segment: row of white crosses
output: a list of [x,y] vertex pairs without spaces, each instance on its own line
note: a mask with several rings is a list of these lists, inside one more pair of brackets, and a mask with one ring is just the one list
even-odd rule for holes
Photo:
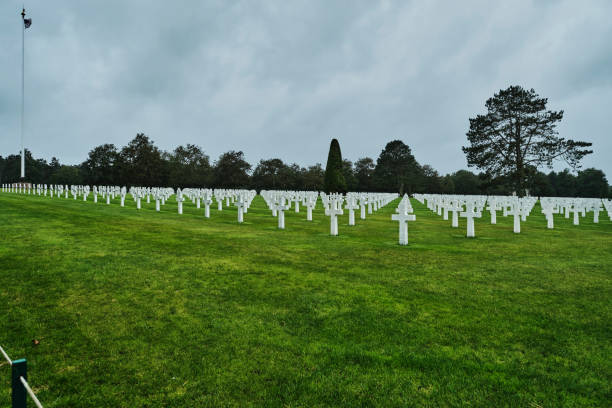
[[289,191],[263,190],[260,193],[272,215],[278,218],[278,229],[285,229],[285,212],[291,210],[292,205],[295,207],[295,213],[300,213],[300,204],[306,207],[307,211],[306,217],[307,221],[312,221],[312,211],[316,206],[318,198],[318,192],[308,191]]
[[355,210],[361,208],[361,219],[365,219],[366,205],[370,214],[373,212],[373,208],[377,210],[397,198],[397,194],[379,193],[358,193],[350,192],[345,195],[336,193],[328,194],[309,191],[292,191],[262,190],[260,193],[273,216],[278,217],[278,229],[285,229],[285,212],[290,210],[293,204],[296,213],[300,212],[300,204],[306,207],[307,211],[306,221],[312,221],[312,212],[315,207],[320,196],[326,216],[330,216],[330,235],[335,236],[339,234],[338,227],[338,216],[344,215],[344,209],[348,210],[349,218],[349,226],[355,225]]
[[[448,212],[452,212],[452,227],[458,227],[458,216],[465,217],[467,221],[467,237],[475,237],[474,219],[482,216],[481,212],[485,209],[490,212],[492,225],[497,223],[497,211],[503,211],[503,216],[513,216],[513,233],[521,233],[521,224],[530,214],[538,200],[534,197],[498,196],[473,196],[426,194],[415,194],[414,197],[423,204],[427,205],[428,209],[442,216],[444,220],[448,220]],[[570,218],[570,213],[573,213],[573,225],[579,225],[579,216],[586,216],[586,212],[593,212],[593,223],[599,223],[599,213],[605,209],[612,221],[612,206],[609,200],[604,200],[593,198],[574,198],[542,197],[540,201],[542,210],[546,217],[548,229],[554,228],[553,214],[565,214],[565,218]]]
[[585,217],[588,212],[593,212],[593,221],[595,224],[599,223],[599,215],[604,209],[607,211],[609,219],[612,220],[612,207],[610,200],[603,200],[591,198],[572,198],[550,197],[542,197],[540,200],[542,208],[542,212],[546,216],[548,228],[554,229],[553,214],[564,214],[566,219],[570,219],[570,212],[573,213],[573,225],[579,225],[579,216]]

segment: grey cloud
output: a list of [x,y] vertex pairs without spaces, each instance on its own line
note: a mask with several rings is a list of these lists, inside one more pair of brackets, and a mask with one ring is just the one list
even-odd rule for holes
[[[565,109],[566,115],[560,129],[564,136],[594,141],[595,152],[583,165],[601,168],[612,178],[612,165],[608,157],[612,144],[607,134],[607,118],[612,92],[611,3],[605,1],[577,2],[431,2],[193,1],[176,4],[164,1],[35,1],[25,5],[34,23],[27,33],[27,122],[26,145],[37,155],[75,163],[84,159],[91,148],[102,143],[126,144],[137,132],[144,131],[164,150],[186,143],[200,144],[212,158],[229,149],[242,149],[253,164],[262,158],[277,157],[304,165],[325,161],[330,138],[339,138],[344,156],[353,160],[365,156],[376,157],[387,141],[398,138],[411,145],[418,160],[446,173],[467,167],[461,150],[470,117],[483,112],[486,99],[512,83],[532,88],[549,99],[551,109]],[[0,59],[6,63],[0,66],[0,155],[18,151],[20,95],[20,3],[12,0],[0,4]]]

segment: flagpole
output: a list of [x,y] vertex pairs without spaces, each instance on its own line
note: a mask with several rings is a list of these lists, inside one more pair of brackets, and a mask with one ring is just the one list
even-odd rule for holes
[[24,7],[21,14],[22,16],[22,81],[21,85],[22,89],[21,120],[21,180],[24,181],[25,177],[25,163],[24,140],[24,108],[25,104],[24,99],[24,60],[25,48],[24,44],[25,20],[25,9]]

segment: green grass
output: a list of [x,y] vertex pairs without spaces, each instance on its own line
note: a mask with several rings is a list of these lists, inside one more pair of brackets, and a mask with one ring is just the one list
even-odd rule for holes
[[[188,201],[181,217],[173,200],[156,213],[152,202],[139,211],[130,199],[125,207],[75,200],[2,193],[0,199],[0,343],[13,358],[28,358],[30,382],[46,407],[354,406],[523,406],[527,407],[610,406],[612,395],[612,223],[602,214],[600,224],[592,224],[592,214],[577,226],[557,215],[551,232],[537,206],[518,235],[512,233],[512,218],[498,215],[498,225],[490,225],[488,213],[476,222],[476,239],[465,239],[465,219],[457,230],[413,199],[417,221],[409,224],[409,247],[397,246],[397,223],[390,220],[397,201],[349,228],[347,214],[340,218],[340,236],[329,237],[329,218],[323,216],[320,201],[312,223],[307,221],[304,207],[300,213],[287,212],[285,231],[280,231],[260,196],[256,198],[242,225],[237,224],[235,207],[218,212],[213,204],[209,220]],[[0,406],[9,406],[10,367],[0,364]]]

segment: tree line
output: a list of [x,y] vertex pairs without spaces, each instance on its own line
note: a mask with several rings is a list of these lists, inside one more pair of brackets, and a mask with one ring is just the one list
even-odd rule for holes
[[[43,159],[34,159],[30,152],[26,151],[27,179],[33,183],[56,184],[121,185],[191,187],[215,187],[292,190],[314,190],[330,192],[365,191],[385,191],[411,194],[418,192],[433,193],[505,195],[515,193],[519,195],[558,196],[611,197],[611,189],[604,173],[600,170],[592,168],[580,171],[580,161],[592,152],[592,143],[560,137],[556,129],[563,116],[563,111],[546,110],[547,99],[539,96],[533,89],[527,90],[515,85],[500,91],[486,101],[487,113],[469,119],[470,125],[467,135],[468,145],[462,148],[469,166],[480,169],[479,175],[464,169],[442,176],[430,165],[418,163],[408,146],[400,140],[393,140],[384,147],[376,161],[368,157],[359,158],[355,163],[342,158],[340,146],[336,139],[332,139],[325,170],[319,163],[308,167],[285,163],[279,158],[263,159],[253,168],[245,159],[242,150],[223,153],[213,164],[200,146],[190,144],[178,147],[171,152],[163,152],[145,135],[140,133],[120,150],[112,144],[99,145],[90,151],[87,159],[81,165],[63,165],[54,157],[49,164]],[[19,156],[12,155],[5,158],[0,157],[0,182],[19,181]],[[563,161],[571,168],[558,173],[551,171],[547,174],[540,171],[541,166],[552,169],[554,161]]]
[[[342,158],[339,145],[336,140],[332,141],[326,169],[319,163],[307,167],[286,163],[279,158],[263,159],[254,167],[246,161],[242,151],[230,151],[222,154],[213,163],[200,146],[190,144],[179,146],[170,152],[160,150],[148,136],[140,133],[125,146],[118,148],[112,144],[103,144],[92,149],[85,161],[78,165],[61,164],[54,156],[49,163],[43,158],[34,158],[29,150],[25,151],[27,181],[37,184],[69,184],[147,186],[251,188],[258,190],[266,189],[332,191],[380,191],[404,193],[482,194],[511,194],[515,187],[511,176],[491,176],[484,172],[476,174],[466,169],[442,176],[430,165],[418,163],[408,146],[398,139],[387,143],[376,160],[369,157],[360,158],[354,162]],[[531,195],[554,196],[612,197],[612,192],[605,175],[601,170],[591,168],[573,173],[567,170],[545,174],[534,167],[527,167],[525,186]],[[0,156],[0,183],[19,182],[20,166],[20,155],[10,155],[6,157]]]

